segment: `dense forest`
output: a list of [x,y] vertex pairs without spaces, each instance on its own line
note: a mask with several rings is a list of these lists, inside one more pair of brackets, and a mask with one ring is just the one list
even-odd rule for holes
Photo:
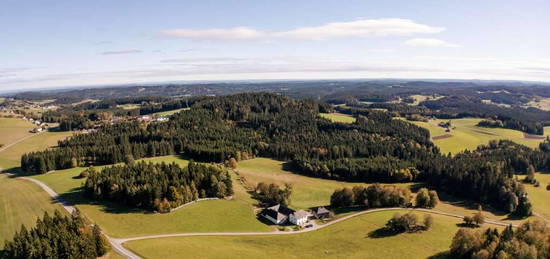
[[332,107],[316,101],[293,99],[282,95],[265,93],[253,93],[202,99],[192,104],[191,110],[176,114],[169,122],[145,124],[134,122],[119,123],[104,127],[96,132],[77,135],[60,142],[58,148],[24,155],[21,162],[23,170],[33,173],[44,173],[49,171],[80,166],[120,163],[129,156],[134,159],[173,154],[183,154],[196,160],[208,162],[221,162],[231,158],[243,160],[257,156],[262,156],[291,161],[297,172],[312,176],[349,181],[378,182],[394,182],[425,181],[436,188],[461,196],[488,203],[519,215],[530,215],[530,204],[521,184],[514,180],[514,173],[525,172],[529,164],[538,170],[547,166],[547,154],[507,142],[495,142],[488,146],[451,157],[440,153],[430,140],[429,131],[404,121],[394,119],[389,113],[366,109],[360,113],[355,113],[357,120],[354,124],[333,123],[318,116],[319,112],[331,111]]
[[159,164],[142,162],[136,162],[125,165],[108,167],[99,172],[92,168],[88,170],[88,175],[85,185],[86,194],[95,199],[109,200],[135,207],[162,212],[168,212],[172,209],[189,202],[202,198],[220,198],[231,196],[233,192],[231,177],[225,169],[212,165],[204,165],[192,162],[184,169],[174,163],[168,164],[163,163]]
[[3,258],[30,259],[55,258],[95,258],[100,257],[106,254],[108,249],[108,243],[104,238],[98,225],[91,226],[81,217],[79,212],[75,211],[71,217],[63,216],[59,211],[55,211],[53,217],[45,213],[42,219],[38,219],[35,227],[28,231],[23,224],[20,231],[15,234],[12,240],[5,243]]

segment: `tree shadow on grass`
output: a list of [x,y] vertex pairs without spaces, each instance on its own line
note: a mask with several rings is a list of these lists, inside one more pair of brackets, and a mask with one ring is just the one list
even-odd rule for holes
[[[461,199],[449,194],[443,192],[439,192],[439,197],[442,202],[455,206],[461,207],[467,209],[473,210],[477,210],[480,203],[471,200],[465,199]],[[488,205],[483,205],[483,210],[491,213],[497,216],[505,216],[509,214],[507,213],[502,211],[494,208]]]
[[392,231],[387,228],[383,227],[373,231],[369,232],[367,236],[370,238],[382,238],[394,236],[398,235],[399,233]]
[[63,193],[59,195],[59,200],[54,200],[59,203],[62,201],[66,204],[75,206],[82,205],[93,205],[99,207],[100,210],[106,213],[115,214],[127,214],[131,213],[140,214],[151,214],[155,212],[142,209],[138,208],[134,208],[121,204],[105,200],[97,201],[89,198],[84,195],[85,190],[83,186],[74,188],[67,192]]
[[449,251],[443,251],[445,252],[440,252],[427,258],[428,259],[449,259],[453,257],[451,256]]

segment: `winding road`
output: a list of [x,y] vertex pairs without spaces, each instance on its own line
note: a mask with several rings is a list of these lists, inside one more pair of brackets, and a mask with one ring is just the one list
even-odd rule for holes
[[[222,232],[200,233],[179,233],[155,235],[141,236],[125,238],[113,238],[104,233],[104,234],[114,250],[115,251],[126,258],[131,259],[139,259],[140,257],[123,246],[123,243],[131,241],[150,239],[176,237],[210,236],[255,236],[278,235],[289,235],[305,233],[325,228],[338,223],[358,216],[385,211],[409,210],[414,211],[418,211],[445,216],[457,218],[464,218],[464,215],[455,214],[431,209],[394,207],[392,208],[383,208],[366,210],[359,212],[334,220],[322,225],[317,225],[313,227],[298,231],[286,232],[281,231],[277,232]],[[75,210],[75,207],[62,199],[55,191],[45,184],[37,179],[15,175],[7,172],[11,176],[30,181],[38,185],[49,195],[63,206],[64,209],[71,213]],[[501,226],[506,226],[511,225],[508,223],[491,220],[486,220],[486,224]]]

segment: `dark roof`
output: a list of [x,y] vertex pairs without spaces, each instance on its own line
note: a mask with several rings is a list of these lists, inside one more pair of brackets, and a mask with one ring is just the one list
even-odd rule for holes
[[264,209],[262,212],[263,215],[268,216],[278,221],[278,222],[283,220],[288,216],[286,216],[282,214],[277,212],[277,211],[269,209]]
[[293,213],[295,212],[295,211],[283,205],[279,204],[276,205],[268,208],[266,209],[268,210],[272,210],[282,214],[286,216],[288,216]]
[[322,214],[329,213],[329,209],[328,211],[325,207],[318,207],[315,209],[315,213],[318,214]]

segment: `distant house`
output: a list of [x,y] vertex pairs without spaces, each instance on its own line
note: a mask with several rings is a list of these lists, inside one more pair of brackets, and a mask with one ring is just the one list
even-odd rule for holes
[[308,219],[309,213],[303,210],[295,211],[283,205],[279,204],[274,206],[266,208],[261,212],[261,216],[269,220],[275,224],[280,225],[289,222],[293,224],[301,226],[307,223]]
[[313,214],[316,218],[321,219],[325,219],[330,217],[330,211],[328,210],[324,207],[318,207],[313,210]]
[[43,128],[41,127],[37,127],[32,130],[30,131],[33,133],[39,133],[43,131]]

